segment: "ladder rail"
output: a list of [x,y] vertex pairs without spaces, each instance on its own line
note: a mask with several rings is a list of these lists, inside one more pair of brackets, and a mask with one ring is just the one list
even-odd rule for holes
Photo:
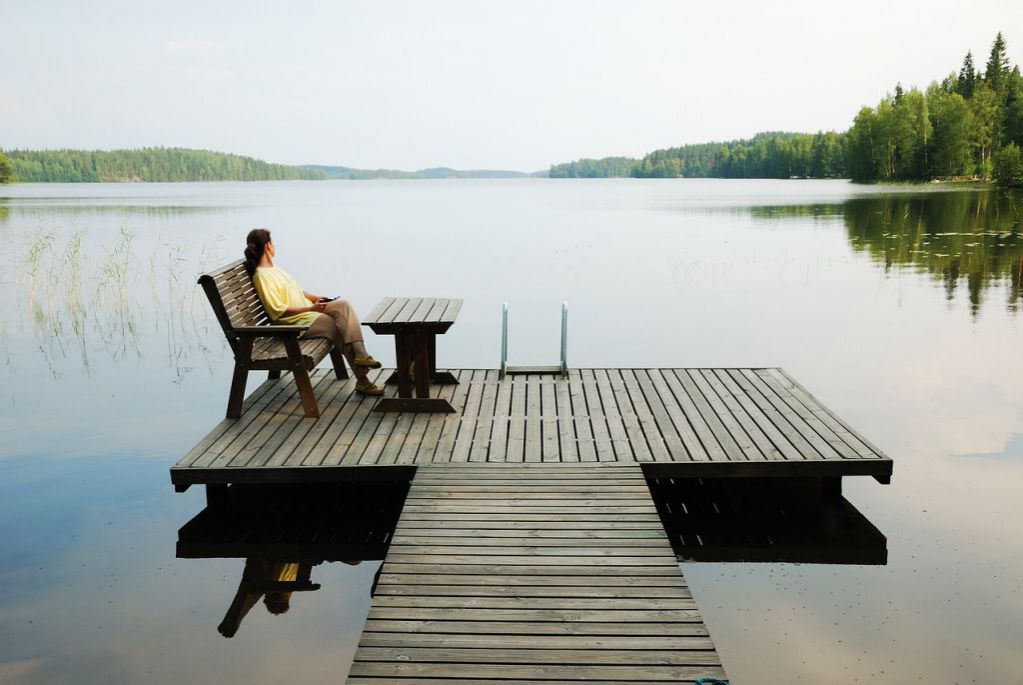
[[506,375],[507,369],[508,335],[508,304],[503,302],[502,321],[501,354],[501,360],[499,376],[501,379]]
[[567,301],[562,301],[562,308],[561,333],[561,373],[563,377],[568,377],[567,346],[568,322],[568,306]]
[[519,366],[513,367],[508,365],[508,345],[509,311],[508,303],[504,302],[502,309],[501,358],[499,373],[499,379],[511,374],[559,374],[564,377],[568,376],[567,346],[568,326],[568,303],[562,301],[560,364],[556,366]]

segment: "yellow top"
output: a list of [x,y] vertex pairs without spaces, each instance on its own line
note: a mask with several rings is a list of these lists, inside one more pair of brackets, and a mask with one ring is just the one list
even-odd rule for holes
[[268,314],[275,323],[293,325],[311,325],[320,314],[316,312],[306,312],[290,316],[282,316],[287,307],[307,307],[311,304],[304,294],[296,279],[279,267],[257,267],[253,279],[253,283]]

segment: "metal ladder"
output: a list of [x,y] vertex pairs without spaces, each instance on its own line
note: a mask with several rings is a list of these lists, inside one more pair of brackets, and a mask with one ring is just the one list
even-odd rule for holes
[[568,307],[567,302],[562,302],[561,333],[561,363],[557,366],[509,366],[507,362],[508,358],[508,305],[505,301],[503,305],[502,322],[501,355],[501,361],[499,377],[502,378],[508,375],[540,374],[568,376],[567,357]]

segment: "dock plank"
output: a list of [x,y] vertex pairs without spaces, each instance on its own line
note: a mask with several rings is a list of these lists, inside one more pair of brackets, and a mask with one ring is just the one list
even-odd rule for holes
[[[725,677],[724,669],[658,517],[638,463],[602,468],[597,461],[517,464],[463,463],[425,464],[417,470],[376,585],[376,589],[347,683],[531,681],[550,683],[570,681],[675,682],[704,676]],[[515,517],[538,517],[537,524],[495,523],[493,512],[511,512]],[[607,528],[592,524],[610,512]],[[609,478],[593,477],[607,471]]]
[[[320,419],[305,419],[293,380],[289,375],[262,383],[246,401],[242,418],[221,421],[170,469],[175,484],[254,482],[288,482],[338,479],[328,468],[351,468],[352,478],[380,478],[388,467],[417,465],[485,463],[501,467],[542,462],[550,467],[543,478],[558,478],[558,469],[586,462],[595,468],[591,478],[607,477],[603,467],[643,463],[649,476],[825,477],[868,474],[885,483],[891,478],[892,461],[779,368],[680,368],[676,369],[571,369],[567,376],[536,374],[499,376],[495,369],[451,370],[459,383],[436,386],[433,395],[450,401],[455,414],[375,413],[376,400],[354,393],[354,380],[336,380],[329,369],[316,369],[311,375],[321,407]],[[434,316],[441,300],[417,302],[396,298],[380,316]],[[487,477],[534,479],[537,473],[493,472]],[[370,379],[380,384],[391,370],[373,370]],[[386,396],[394,396],[395,388],[387,385]]]

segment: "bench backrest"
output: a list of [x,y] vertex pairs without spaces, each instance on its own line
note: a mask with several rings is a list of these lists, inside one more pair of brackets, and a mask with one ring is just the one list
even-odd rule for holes
[[244,260],[238,260],[221,268],[201,276],[198,281],[204,290],[220,324],[233,348],[237,339],[232,330],[237,326],[253,326],[268,325],[272,323],[260,300],[250,277],[244,266]]

